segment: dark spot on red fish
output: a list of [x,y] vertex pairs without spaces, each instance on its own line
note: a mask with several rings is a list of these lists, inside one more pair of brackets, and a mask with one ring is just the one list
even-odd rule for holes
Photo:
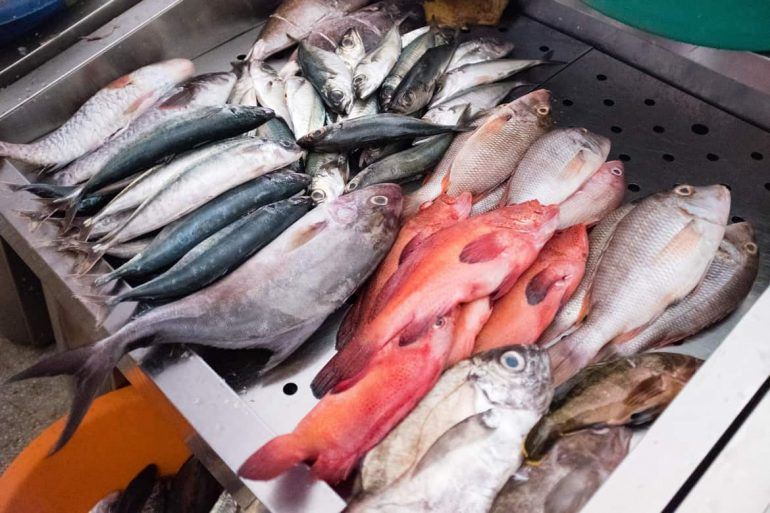
[[486,234],[467,244],[460,253],[459,260],[464,263],[474,264],[489,261],[494,259],[502,253],[507,247],[499,241],[498,233],[495,232]]
[[536,305],[542,302],[547,296],[552,287],[567,277],[548,268],[540,272],[531,279],[525,290],[525,294],[529,305]]

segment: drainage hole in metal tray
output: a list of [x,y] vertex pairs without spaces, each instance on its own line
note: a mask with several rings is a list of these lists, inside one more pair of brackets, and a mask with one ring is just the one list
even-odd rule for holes
[[698,123],[691,125],[691,129],[693,133],[700,135],[704,135],[708,134],[709,130],[709,128],[705,125]]
[[751,158],[755,160],[762,160],[764,157],[762,153],[756,152],[752,152],[751,154]]
[[627,187],[629,191],[634,192],[639,192],[641,189],[639,185],[634,183],[630,183]]
[[241,60],[241,61],[246,59],[246,54],[240,54],[236,56],[237,60]]
[[614,105],[616,103],[611,99],[604,99],[603,102],[604,105],[610,107]]
[[731,186],[729,186],[731,185],[724,183],[719,184],[725,187],[730,191],[732,190]]
[[653,126],[653,131],[657,133],[663,133],[665,132],[665,128],[662,126],[657,125]]
[[609,129],[614,133],[620,133],[623,131],[621,127],[617,126],[613,126]]
[[562,102],[563,105],[568,107],[573,105],[574,102],[572,100],[568,99],[564,99]]
[[631,160],[631,158],[629,155],[625,154],[619,154],[617,158],[623,162],[627,162]]
[[676,158],[672,155],[668,154],[663,154],[662,157],[664,161],[669,162],[673,162],[675,159]]
[[550,48],[548,46],[544,45],[543,45],[539,47],[539,50],[544,53],[550,51]]
[[732,216],[731,221],[733,222],[731,223],[736,223],[743,222],[744,220],[742,217],[738,216]]
[[764,186],[766,189],[766,190],[770,191],[770,182],[766,183],[765,182]]
[[600,81],[605,81],[607,80],[607,76],[603,74],[597,74],[596,77],[597,80]]
[[715,154],[711,153],[708,153],[706,156],[707,160],[712,161],[717,161],[719,160],[719,156]]
[[286,383],[283,387],[283,393],[290,396],[295,394],[298,390],[298,386],[294,383],[289,382],[291,383]]
[[655,100],[648,98],[644,100],[644,104],[648,106],[653,106],[656,104]]

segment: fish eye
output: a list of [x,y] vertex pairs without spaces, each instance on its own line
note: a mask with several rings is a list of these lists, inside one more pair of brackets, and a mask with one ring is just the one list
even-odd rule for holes
[[757,254],[758,250],[758,246],[754,243],[753,242],[749,242],[744,245],[745,250],[748,254],[753,255]]
[[548,106],[542,105],[544,106],[539,106],[537,109],[537,113],[542,116],[547,116],[550,112],[550,107]]
[[283,147],[287,149],[291,149],[295,146],[294,142],[291,141],[286,139],[284,139],[278,142]]
[[322,190],[315,190],[310,195],[311,199],[317,203],[320,203],[326,200],[326,192]]
[[370,199],[371,203],[377,205],[382,206],[387,205],[389,201],[387,197],[380,195],[376,195],[378,196],[374,196]]
[[621,176],[623,175],[623,171],[619,168],[617,167],[613,167],[610,172],[614,175],[617,176]]
[[439,317],[438,317],[434,323],[434,327],[437,328],[441,328],[445,326],[446,325],[446,321],[445,317],[441,316]]
[[365,79],[364,75],[359,74],[354,77],[353,82],[354,85],[361,85],[365,80]]
[[331,100],[334,102],[341,102],[344,98],[344,93],[340,90],[332,90],[329,95]]
[[690,196],[693,194],[693,189],[691,186],[687,185],[680,185],[674,189],[674,192],[678,195],[685,197]]
[[524,369],[525,365],[525,361],[521,354],[516,351],[507,351],[501,356],[500,360],[503,365],[508,368],[515,371],[520,371]]

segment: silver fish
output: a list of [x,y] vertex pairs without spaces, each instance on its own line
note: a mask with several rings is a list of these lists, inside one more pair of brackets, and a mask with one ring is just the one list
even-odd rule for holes
[[404,48],[410,44],[419,37],[423,35],[429,31],[431,27],[426,25],[422,27],[415,29],[401,35],[402,45]]
[[285,82],[285,86],[286,102],[292,122],[294,135],[297,139],[307,134],[324,126],[326,118],[326,113],[323,102],[316,92],[311,83],[305,79],[300,77],[290,77]]
[[759,252],[751,225],[745,222],[727,225],[724,238],[702,281],[691,293],[679,302],[671,306],[647,328],[630,340],[606,345],[598,357],[604,359],[628,356],[654,348],[659,348],[677,342],[702,330],[722,319],[737,308],[750,291],[758,272]]
[[618,224],[636,205],[630,203],[621,206],[610,213],[589,232],[589,252],[582,281],[568,302],[560,309],[552,322],[541,336],[538,342],[541,346],[548,346],[573,330],[582,322],[587,312],[587,296],[601,257],[608,244]]
[[409,42],[403,41],[406,36],[402,36],[403,50],[399,56],[397,61],[393,68],[384,80],[380,89],[379,98],[380,106],[384,109],[388,107],[398,87],[403,79],[406,75],[429,48],[433,47],[435,43],[435,32],[429,29]]
[[365,56],[356,66],[353,78],[353,86],[357,99],[366,100],[377,90],[392,69],[399,57],[402,47],[400,35],[398,26],[394,25],[385,35],[379,45]]
[[633,431],[623,426],[592,430],[585,430],[559,440],[537,465],[524,465],[506,484],[496,498],[490,513],[526,512],[531,513],[578,513],[591,497],[627,455]]
[[549,63],[549,61],[540,60],[499,59],[496,60],[463,65],[448,72],[440,79],[436,92],[429,106],[432,107],[451,99],[457,95],[474,87],[499,81],[532,67]]
[[503,58],[511,52],[514,48],[514,43],[499,38],[491,37],[479,37],[463,43],[459,45],[448,67],[448,71],[464,65],[469,64]]
[[366,100],[355,99],[348,114],[344,119],[354,119],[360,117],[372,115],[379,113],[378,103],[376,97],[371,96]]
[[332,201],[343,194],[349,175],[349,167],[347,155],[336,153],[319,153],[311,152],[308,156],[306,171],[312,178],[309,190],[311,198],[317,203]]
[[591,361],[606,343],[618,343],[631,338],[643,330],[665,311],[668,306],[682,299],[696,287],[703,277],[723,238],[730,207],[730,191],[722,185],[700,187],[681,185],[668,192],[659,193],[644,199],[621,220],[601,258],[588,295],[588,316],[576,331],[549,348],[555,384],[560,384],[570,378]]
[[439,80],[445,71],[454,49],[454,45],[446,44],[429,48],[406,73],[393,94],[392,99],[388,105],[388,111],[404,114],[412,114],[420,110],[430,103],[439,84]]
[[367,455],[362,473],[364,496],[362,500],[351,505],[350,512],[439,512],[486,513],[508,478],[522,463],[521,445],[528,431],[546,411],[553,395],[547,357],[544,352],[534,347],[507,346],[482,353],[459,363],[444,374],[436,386],[401,424]]
[[11,379],[16,380],[61,374],[76,374],[78,384],[71,415],[54,450],[60,449],[74,433],[97,391],[122,356],[141,340],[155,344],[188,342],[223,348],[261,347],[274,351],[266,368],[272,368],[293,353],[323,322],[330,314],[339,308],[368,277],[391,246],[398,230],[402,199],[399,185],[388,184],[364,188],[315,208],[229,275],[207,287],[186,297],[157,307],[132,320],[118,331],[93,345],[65,353],[51,355]]
[[422,116],[422,119],[438,125],[451,125],[458,124],[461,120],[469,118],[469,114],[471,107],[469,104],[458,104],[449,107],[443,106],[443,105],[430,110],[426,114]]
[[254,89],[257,101],[259,105],[272,109],[277,117],[281,119],[293,130],[292,119],[287,106],[285,84],[274,69],[269,64],[262,62],[248,62],[243,74],[247,75]]
[[445,101],[430,109],[428,113],[440,108],[450,108],[457,105],[461,105],[465,104],[470,105],[469,118],[473,119],[483,112],[496,106],[506,98],[513,89],[527,85],[527,83],[519,81],[506,81],[477,86],[462,93],[449,100]]
[[143,67],[116,79],[93,95],[62,125],[54,131],[31,143],[23,144],[0,142],[0,157],[11,158],[38,165],[60,167],[96,149],[148,109],[175,84],[190,77],[194,72],[194,64],[186,59],[172,59]]
[[366,54],[366,49],[357,28],[350,28],[341,38],[335,52],[347,65],[349,69],[353,72],[358,64]]
[[153,241],[154,237],[150,236],[149,237],[141,238],[126,242],[113,247],[106,253],[107,255],[127,260],[132,258],[148,247]]
[[328,106],[339,114],[347,114],[352,104],[354,96],[352,86],[352,78],[351,71],[342,59],[334,53],[315,47],[303,42],[299,46],[298,59],[304,76],[311,82]]
[[536,200],[545,205],[558,204],[564,201],[573,194],[592,176],[596,173],[605,160],[609,152],[611,143],[608,139],[582,128],[554,129],[533,142],[518,164],[509,182],[509,187],[506,200],[506,204],[517,204],[532,200]]
[[471,216],[479,215],[495,209],[499,207],[503,201],[506,195],[508,186],[508,180],[502,184],[478,197],[479,198],[474,199],[471,211]]

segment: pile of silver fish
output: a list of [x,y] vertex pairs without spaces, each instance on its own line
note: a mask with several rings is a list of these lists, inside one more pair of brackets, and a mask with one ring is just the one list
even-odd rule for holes
[[[553,127],[550,91],[533,88],[520,95],[518,73],[553,61],[512,57],[511,42],[426,25],[418,1],[286,0],[281,4],[235,72],[195,75],[191,61],[176,59],[147,66],[107,84],[56,131],[31,144],[0,143],[0,155],[42,167],[42,181],[11,188],[37,195],[42,208],[26,214],[33,226],[45,221],[60,225],[60,237],[49,244],[81,255],[76,269],[84,274],[105,255],[120,259],[111,271],[97,275],[89,301],[142,303],[153,307],[95,345],[47,357],[12,379],[72,373],[79,387],[57,450],[73,435],[103,381],[126,352],[138,346],[187,342],[227,349],[260,347],[272,351],[263,373],[284,361],[357,292],[337,334],[337,351],[313,380],[311,390],[320,400],[293,430],[254,450],[238,471],[243,478],[268,480],[306,462],[317,477],[334,484],[356,475],[350,512],[577,512],[627,455],[632,428],[655,421],[699,368],[701,359],[657,349],[680,342],[728,316],[749,293],[757,274],[760,253],[749,222],[728,223],[732,195],[724,185],[680,185],[625,205],[625,164],[609,159],[611,140],[584,128]],[[213,511],[236,511],[232,498],[222,497]],[[421,177],[423,183],[402,193],[402,185]]]

